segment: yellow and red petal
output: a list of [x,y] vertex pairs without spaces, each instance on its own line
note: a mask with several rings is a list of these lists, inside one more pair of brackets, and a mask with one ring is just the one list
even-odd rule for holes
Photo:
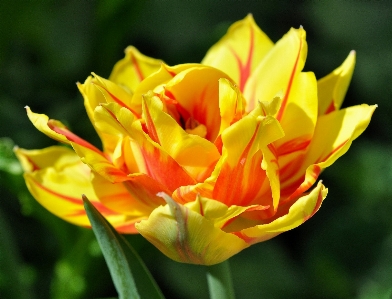
[[83,226],[88,226],[89,222],[84,210],[81,194],[86,194],[99,211],[112,222],[117,223],[124,219],[124,215],[115,212],[109,209],[99,202],[91,184],[90,175],[90,169],[80,161],[79,157],[70,149],[58,147],[50,147],[39,151],[35,150],[31,151],[20,149],[16,149],[16,154],[24,166],[26,171],[24,175],[28,189],[37,201],[52,213],[63,219],[75,224]]
[[138,86],[140,82],[153,73],[159,70],[163,61],[161,60],[148,57],[142,54],[134,47],[131,46],[125,49],[125,57],[116,63],[108,80],[125,87],[131,92],[133,93]]
[[258,102],[267,102],[272,100],[279,92],[283,92],[283,97],[281,106],[277,116],[279,121],[282,117],[286,108],[290,94],[292,85],[297,74],[300,73],[304,66],[307,54],[306,34],[303,28],[296,29],[292,28],[287,34],[282,37],[268,53],[251,75],[246,84],[243,92],[248,104],[247,111],[252,111]]
[[242,92],[248,79],[268,52],[273,46],[272,41],[260,29],[255,23],[251,13],[246,18],[233,24],[229,29],[225,36],[213,46],[210,49],[202,61],[202,64],[211,66],[221,70],[230,76],[234,81],[238,83],[239,88]]
[[[104,120],[101,125],[107,124],[107,130],[116,130],[121,134],[128,134],[130,141],[130,145],[125,147],[124,150],[132,150],[132,159],[137,165],[139,172],[146,174],[168,188],[171,192],[180,186],[194,184],[195,180],[156,142],[146,133],[143,130],[140,121],[132,121],[129,116],[132,112],[114,103],[107,105],[102,105],[102,109],[97,109],[97,115]],[[99,162],[91,159],[91,167],[94,167],[94,163]],[[95,155],[96,158],[103,162],[101,157]],[[122,176],[120,175],[122,181]]]
[[245,112],[245,106],[246,102],[237,86],[232,83],[228,80],[222,77],[219,81],[219,107],[221,119],[220,126],[219,135],[221,135],[224,130],[234,123],[239,120],[244,116]]
[[64,129],[67,127],[61,123],[61,122],[53,120],[49,120],[48,116],[44,114],[39,114],[32,112],[30,108],[26,105],[26,109],[28,117],[32,123],[38,130],[46,135],[51,138],[60,142],[66,143],[69,144],[69,140],[62,134],[60,134],[55,131],[48,125],[49,121],[51,121],[52,126],[57,126],[55,127]]
[[[272,165],[277,163],[276,158],[263,153],[262,150],[268,151],[267,145],[282,137],[283,133],[277,120],[270,116],[262,117],[261,105],[250,114],[246,116],[225,130],[222,135],[223,147],[223,151],[222,158],[216,166],[220,168],[213,190],[212,197],[228,205],[236,204],[237,205],[245,206],[251,203],[273,207],[272,201],[254,202],[254,201],[261,198],[261,194],[266,192],[268,188],[262,187],[270,185],[266,179],[266,171],[268,168],[268,174],[274,182],[274,187],[276,180],[272,178],[280,175]],[[256,111],[259,111],[258,116]]]
[[299,73],[295,78],[291,90],[290,95],[287,101],[284,117],[279,121],[285,133],[285,136],[274,143],[279,156],[282,156],[293,152],[306,150],[306,146],[311,140],[317,120],[317,82],[313,73]]
[[283,232],[296,228],[310,218],[317,212],[326,196],[328,191],[320,181],[317,186],[308,194],[301,197],[291,205],[280,207],[276,215],[271,222],[244,229],[236,233],[235,234],[251,245],[256,243],[265,241],[274,237]]
[[207,140],[197,135],[189,134],[169,115],[163,111],[163,102],[156,96],[150,94],[145,95],[143,102],[143,116],[146,122],[146,126],[150,137],[156,142],[182,167],[197,181],[202,181],[211,174],[204,171],[212,168],[219,159],[220,155],[214,144]]
[[180,113],[184,112],[182,116],[186,122],[190,117],[207,127],[207,133],[205,138],[211,141],[214,141],[218,135],[220,127],[219,96],[219,79],[224,78],[229,79],[227,75],[221,71],[217,69],[205,66],[197,66],[185,70],[181,72],[168,82],[165,87],[165,95],[178,103]]
[[371,106],[364,104],[359,106],[355,106],[333,112],[319,117],[312,141],[301,166],[297,168],[297,173],[282,183],[282,191],[286,194],[292,193],[287,200],[294,199],[307,190],[315,183],[321,170],[331,165],[341,156],[346,153],[354,140],[365,130],[369,123],[372,115],[377,105]]
[[14,151],[22,166],[24,172],[31,172],[45,168],[52,167],[60,169],[67,165],[75,164],[80,162],[80,158],[77,156],[73,150],[67,147],[61,146],[52,146],[39,150],[28,150],[19,148],[15,148]]
[[152,212],[147,220],[143,220],[135,225],[141,235],[142,235],[159,249],[164,254],[176,261],[195,264],[210,265],[219,263],[229,258],[243,249],[249,246],[246,242],[232,234],[223,231],[215,226],[214,221],[207,219],[200,214],[185,206],[178,204],[170,197],[165,194],[166,205],[159,207]]
[[199,66],[198,64],[183,64],[172,67],[161,63],[160,69],[156,72],[152,74],[141,82],[137,87],[134,92],[132,100],[132,106],[135,111],[141,114],[142,110],[142,99],[144,94],[151,90],[157,93],[161,93],[164,89],[164,85],[178,74],[183,71],[192,67]]
[[157,207],[165,203],[163,199],[156,196],[156,193],[168,191],[166,188],[146,175],[135,175],[129,176],[128,180],[121,183],[112,183],[99,175],[93,174],[92,183],[95,194],[104,205],[112,210],[125,215],[129,218],[137,219],[146,218]]
[[339,110],[344,98],[351,80],[355,65],[356,53],[352,50],[346,59],[341,66],[336,69],[328,75],[322,78],[318,82],[318,95],[319,103],[318,114],[320,115],[327,114],[336,110]]

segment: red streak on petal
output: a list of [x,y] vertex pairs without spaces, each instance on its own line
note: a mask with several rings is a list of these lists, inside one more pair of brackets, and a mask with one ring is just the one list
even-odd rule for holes
[[141,70],[138,62],[132,53],[131,54],[131,58],[133,66],[134,64],[135,70],[135,71],[138,77],[140,82],[144,80],[144,76]]
[[35,164],[31,158],[30,160],[30,157],[26,155],[23,156],[28,160],[28,162],[31,164],[32,168],[31,172],[37,171],[37,170],[41,169],[36,163]]
[[321,192],[322,190],[320,189],[320,192],[319,192],[316,204],[311,214],[307,216],[304,218],[304,222],[311,218],[318,210],[319,209],[321,205],[323,200],[322,196],[322,192]]
[[281,145],[277,150],[278,155],[281,156],[293,153],[294,152],[304,150],[307,148],[311,141],[312,140],[304,140],[299,138],[295,138],[295,139],[289,141]]
[[329,106],[325,112],[325,114],[328,114],[336,110],[334,102],[334,100],[332,100]]
[[252,238],[245,235],[241,232],[233,232],[235,233],[231,233],[233,234],[245,241],[246,243],[251,244],[252,244],[255,239],[256,241],[256,238]]
[[159,136],[158,135],[156,129],[146,102],[144,98],[143,97],[144,106],[145,118],[149,136],[150,136],[152,140],[159,144],[160,144]]
[[[33,180],[37,187],[38,187],[48,193],[61,199],[76,205],[83,206],[83,201],[80,199],[64,195],[56,192],[46,187],[39,183],[35,180]],[[94,201],[92,203],[102,215],[117,215],[119,214],[109,209],[102,204],[102,203]],[[76,216],[78,213],[80,212],[76,212]],[[85,214],[84,212],[83,215]]]
[[[260,165],[262,159],[262,155],[255,154],[253,157],[247,157],[258,132],[259,124],[258,124],[254,133],[251,139],[241,155],[237,164],[233,167],[226,163],[223,165],[215,184],[213,192],[213,198],[222,202],[229,206],[233,204],[245,206],[251,201],[254,200],[256,195],[259,191],[259,187],[262,185],[265,178],[265,171],[261,169]],[[244,188],[244,184],[246,184],[247,188]],[[243,181],[247,179],[247,183]],[[252,160],[247,162],[250,158]]]
[[216,139],[214,143],[214,144],[218,150],[218,151],[221,156],[222,154],[223,143],[222,138],[220,134]]
[[[104,89],[112,98],[116,103],[123,107],[128,109],[129,110],[134,114],[137,119],[139,119],[141,118],[140,114],[139,114],[134,110],[128,106],[122,101],[119,99],[108,90],[104,87],[100,85],[97,85],[100,87]],[[93,84],[95,84],[94,82]]]
[[67,129],[63,128],[60,128],[54,125],[54,124],[50,119],[47,124],[49,128],[53,130],[55,132],[64,136],[70,141],[80,145],[91,150],[96,152],[101,155],[104,156],[104,155],[101,151],[91,144],[73,133]]
[[280,121],[284,112],[287,103],[291,88],[294,78],[299,60],[300,55],[302,47],[302,39],[300,39],[300,43],[299,48],[294,66],[292,70],[284,98],[282,102],[281,106],[279,110],[276,118]]
[[286,190],[282,192],[282,195],[287,194],[290,189],[294,188],[299,185],[299,187],[289,196],[285,199],[280,201],[280,205],[284,204],[296,198],[308,190],[314,183],[317,179],[321,172],[321,168],[317,165],[313,165],[313,171],[311,175],[311,180],[303,181],[304,177],[299,178],[296,182],[292,183],[290,187],[285,188]]
[[345,145],[348,141],[348,139],[347,139],[331,151],[326,157],[319,159],[316,163],[324,162],[325,161],[331,156]]
[[245,65],[244,65],[236,52],[230,47],[229,48],[236,60],[240,71],[239,84],[239,88],[242,93],[243,91],[246,83],[250,75],[253,55],[254,49],[254,34],[253,27],[250,27],[250,43],[249,50],[247,58]]
[[163,66],[166,71],[170,76],[174,77],[178,74],[170,70],[169,69],[167,66],[168,65],[163,64]]

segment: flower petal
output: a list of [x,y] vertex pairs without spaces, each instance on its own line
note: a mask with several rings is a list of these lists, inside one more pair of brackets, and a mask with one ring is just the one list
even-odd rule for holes
[[187,69],[181,72],[167,83],[165,89],[165,95],[174,100],[189,114],[189,117],[191,117],[207,127],[207,134],[205,138],[211,141],[214,141],[218,135],[220,127],[219,96],[219,79],[224,78],[229,79],[225,73],[213,68],[205,66],[199,66]]
[[158,59],[154,59],[146,56],[142,54],[134,47],[131,46],[125,49],[125,57],[116,63],[108,80],[125,87],[129,89],[129,91],[133,93],[141,81],[153,73],[159,70],[163,61]]
[[196,264],[210,265],[219,263],[227,259],[248,246],[246,242],[232,234],[226,233],[215,226],[213,221],[207,219],[200,214],[183,205],[178,204],[170,197],[165,194],[164,198],[167,204],[156,209],[150,214],[148,220],[144,220],[137,224],[136,227],[140,233],[163,253],[174,260],[181,262]]
[[160,144],[165,151],[197,181],[203,180],[211,174],[204,171],[210,168],[219,160],[220,155],[214,144],[207,140],[196,135],[189,134],[169,115],[162,111],[163,107],[162,101],[156,96],[150,94],[145,95],[143,102],[143,115],[150,135],[157,135],[153,139]]
[[164,84],[165,84],[179,73],[183,71],[192,67],[199,66],[198,64],[183,64],[172,67],[168,66],[162,63],[160,69],[156,72],[152,74],[141,82],[137,87],[134,93],[132,100],[132,106],[135,111],[141,113],[142,109],[142,99],[144,94],[151,90],[157,93],[162,92],[164,88]]
[[235,234],[247,242],[249,245],[268,240],[283,232],[296,228],[310,218],[317,212],[326,196],[328,191],[320,181],[317,186],[308,194],[301,197],[293,204],[283,212],[278,214],[275,220],[267,224],[258,225],[254,227],[244,229]]
[[[255,199],[260,198],[260,194],[266,192],[266,188],[263,188],[263,183],[266,177],[266,167],[272,163],[276,163],[276,159],[264,154],[263,150],[268,151],[267,145],[276,140],[284,135],[277,120],[270,116],[261,116],[262,110],[261,104],[257,109],[228,128],[222,133],[223,149],[222,158],[217,166],[221,167],[214,188],[212,197],[228,205],[235,204],[243,206],[253,203],[267,206],[273,204],[270,202],[253,202]],[[268,174],[272,177],[272,171]],[[269,183],[265,185],[269,187]]]
[[344,98],[351,80],[355,65],[356,53],[352,50],[346,59],[341,66],[336,69],[330,74],[322,78],[318,82],[318,95],[319,103],[318,114],[320,115],[327,114],[335,110],[339,110]]
[[[38,114],[31,111],[30,107],[26,106],[26,109],[28,117],[34,126],[40,131],[49,137],[60,142],[66,143],[69,144],[69,141],[65,136],[54,131],[48,126],[49,120],[48,116],[44,114]],[[51,120],[53,124],[54,124],[59,128],[67,128],[61,122],[57,121]]]
[[[331,165],[341,156],[346,153],[354,140],[365,130],[369,123],[372,115],[377,105],[371,106],[364,104],[359,106],[355,106],[333,112],[319,117],[312,141],[309,146],[309,149],[301,166],[297,168],[297,173],[282,183],[282,193],[291,194],[288,200],[294,199],[311,187],[317,179],[322,169]],[[306,174],[304,178],[304,174],[306,170]]]
[[221,70],[230,76],[233,80],[239,84],[239,88],[242,92],[249,77],[268,52],[273,46],[272,41],[260,29],[255,23],[251,13],[246,18],[231,25],[226,35],[217,42],[214,46],[210,48],[202,62],[202,64],[211,66]]
[[307,53],[306,34],[303,28],[296,29],[292,28],[287,34],[283,36],[268,53],[252,74],[245,86],[244,95],[248,102],[247,111],[251,111],[256,106],[258,101],[262,102],[266,101],[270,101],[276,96],[278,92],[283,92],[284,95],[281,107],[277,116],[278,120],[281,119],[286,107],[288,98],[290,94],[292,84],[295,77],[303,68],[306,58]]
[[129,177],[128,181],[114,184],[99,175],[93,174],[92,183],[95,192],[100,201],[107,207],[119,213],[126,215],[128,219],[135,219],[135,222],[145,218],[157,207],[165,203],[163,199],[156,196],[156,193],[168,191],[166,188],[146,175],[134,175]]
[[245,106],[246,102],[237,86],[233,84],[228,80],[222,77],[219,81],[219,107],[221,119],[219,135],[221,135],[224,130],[237,121],[242,118],[245,113]]
[[65,220],[78,225],[85,226],[89,226],[89,222],[84,210],[81,195],[84,194],[88,195],[91,201],[102,214],[115,226],[124,224],[125,216],[120,213],[116,213],[99,202],[90,181],[90,169],[80,161],[79,157],[70,149],[58,147],[52,147],[41,150],[30,151],[21,149],[16,149],[16,154],[24,166],[25,172],[24,176],[28,189],[37,201],[52,213]]
[[[125,146],[125,150],[132,148],[132,159],[137,164],[138,172],[146,174],[167,188],[171,192],[182,185],[188,185],[196,183],[183,168],[157,143],[152,140],[143,130],[140,121],[133,121],[133,117],[130,111],[122,107],[115,103],[111,103],[96,109],[96,116],[97,122],[101,122],[102,129],[115,132],[117,130],[121,134],[129,136],[130,140],[130,146]],[[101,158],[95,155],[95,158],[88,163],[92,168],[105,177],[105,174],[100,173],[94,164],[100,161],[110,168],[106,169],[112,171],[111,166]],[[110,180],[110,173],[108,173],[109,177],[106,178]],[[124,178],[120,175],[121,182]],[[105,168],[99,169],[105,171]]]

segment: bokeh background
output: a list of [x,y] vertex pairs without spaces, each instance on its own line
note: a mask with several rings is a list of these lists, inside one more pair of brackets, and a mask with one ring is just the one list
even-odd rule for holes
[[[126,1],[117,0],[103,1],[18,1],[2,0],[0,6],[0,299],[99,298],[116,296],[106,265],[91,231],[71,225],[57,218],[38,205],[28,193],[21,176],[21,170],[12,153],[14,144],[27,149],[42,148],[56,143],[35,130],[26,117],[23,107],[28,104],[33,110],[63,121],[76,133],[100,145],[85,113],[75,82],[83,82],[92,71],[107,78],[115,62],[123,57],[126,46],[134,45],[144,54],[165,60],[169,64],[201,61],[206,52],[226,31],[229,25],[251,13],[262,30],[275,42],[292,27],[303,26],[307,32],[309,51],[305,70],[313,70],[319,79],[340,65],[353,48],[357,53],[357,66],[343,107],[364,103],[379,105],[367,130],[352,146],[348,152],[320,176],[330,191],[320,211],[305,224],[270,241],[253,246],[230,259],[237,298],[390,298],[392,291],[392,140],[392,1],[229,1],[170,1],[166,0]],[[146,262],[167,298],[209,298],[204,267],[175,263],[164,256],[139,236],[128,236],[129,240]]]

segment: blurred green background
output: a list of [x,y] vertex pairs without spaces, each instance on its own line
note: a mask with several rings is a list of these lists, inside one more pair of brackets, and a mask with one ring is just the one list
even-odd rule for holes
[[[379,105],[367,130],[352,146],[350,151],[320,176],[330,191],[320,211],[305,224],[270,241],[253,246],[230,259],[237,298],[390,298],[392,291],[392,100],[392,1],[241,1],[237,0],[203,1],[122,1],[118,0],[104,1],[4,1],[0,3],[0,242],[0,299],[93,298],[116,296],[106,265],[91,231],[73,226],[57,218],[38,205],[28,193],[12,151],[13,144],[29,149],[45,147],[56,143],[34,129],[26,117],[24,106],[28,105],[35,111],[63,121],[76,133],[99,144],[85,113],[75,82],[83,82],[92,71],[107,78],[115,62],[122,58],[125,47],[133,44],[144,54],[165,60],[169,64],[199,62],[211,45],[225,33],[229,25],[251,12],[259,26],[275,42],[292,27],[304,26],[309,47],[306,70],[313,70],[319,79],[341,64],[352,48],[357,51],[357,66],[343,107],[364,103]],[[204,267],[180,264],[169,260],[139,236],[129,236],[128,240],[138,249],[167,298],[208,298]]]

